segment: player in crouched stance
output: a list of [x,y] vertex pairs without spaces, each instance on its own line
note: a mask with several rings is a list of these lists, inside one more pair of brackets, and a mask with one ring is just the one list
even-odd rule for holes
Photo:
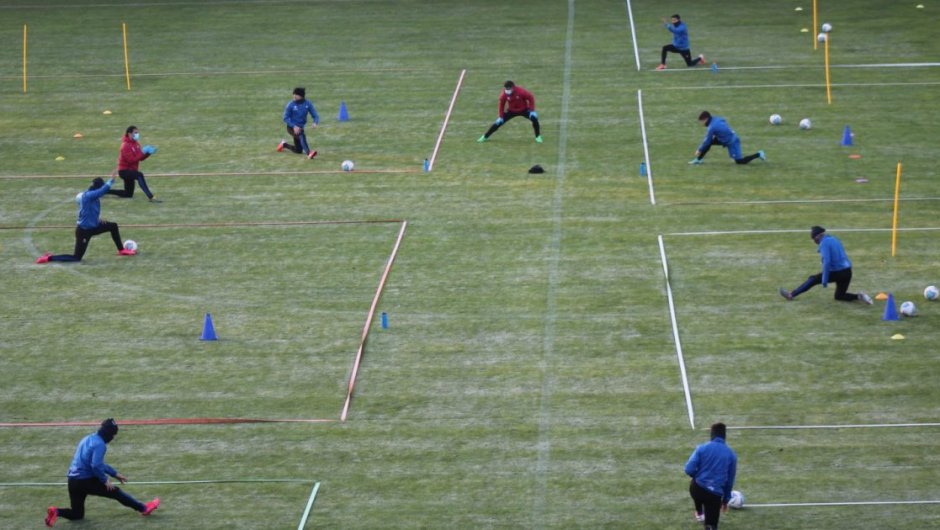
[[118,224],[100,218],[100,198],[109,191],[114,182],[113,176],[106,182],[100,177],[94,179],[90,187],[85,191],[78,194],[75,199],[78,206],[77,223],[75,231],[75,245],[73,254],[52,255],[51,253],[45,253],[36,260],[37,265],[52,261],[65,262],[77,262],[81,261],[87,249],[91,238],[96,235],[109,232],[117,248],[119,255],[132,256],[136,254],[135,250],[124,249],[119,230]]
[[747,164],[755,159],[767,160],[763,150],[746,157],[742,155],[740,139],[724,118],[719,116],[713,116],[707,111],[703,111],[697,118],[707,129],[703,142],[695,152],[693,159],[688,164],[697,165],[702,164],[705,156],[713,144],[727,148],[729,156],[738,164]]
[[721,511],[726,513],[736,477],[737,455],[726,443],[726,424],[716,423],[711,426],[710,435],[712,440],[696,447],[685,465],[684,471],[692,479],[690,483],[690,494],[694,503],[696,521],[703,522],[705,530],[717,530]]
[[506,122],[515,117],[523,116],[531,121],[537,143],[544,142],[540,133],[540,125],[535,107],[534,95],[521,86],[516,86],[513,81],[509,80],[504,83],[504,88],[499,97],[498,117],[488,130],[477,141],[481,143],[488,141],[489,137]]
[[103,421],[97,432],[88,435],[79,442],[67,474],[69,495],[71,504],[69,508],[48,507],[45,519],[46,527],[53,527],[59,517],[71,520],[80,520],[84,518],[86,497],[90,495],[114,499],[124,505],[137,511],[147,517],[160,506],[160,498],[155,498],[150,502],[142,503],[113,484],[109,477],[115,478],[123,485],[127,479],[104,461],[107,446],[117,434],[119,429],[113,417]]
[[812,226],[811,231],[811,237],[818,247],[817,252],[821,255],[822,269],[820,273],[809,276],[805,282],[791,292],[781,287],[778,292],[787,300],[792,300],[797,296],[817,285],[822,285],[825,289],[829,282],[834,282],[836,286],[834,298],[840,301],[861,301],[869,305],[873,304],[873,300],[868,294],[861,292],[857,294],[848,292],[852,277],[852,264],[848,257],[840,240],[834,236],[828,234],[824,228],[819,226]]

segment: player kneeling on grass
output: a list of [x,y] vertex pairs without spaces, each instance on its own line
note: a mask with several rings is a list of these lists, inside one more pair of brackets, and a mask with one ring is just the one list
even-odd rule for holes
[[719,116],[713,116],[707,111],[703,111],[698,119],[707,129],[703,142],[695,152],[693,160],[688,164],[698,165],[703,163],[703,159],[713,144],[728,148],[729,155],[738,164],[746,164],[755,159],[767,160],[764,151],[759,151],[754,154],[744,157],[742,156],[740,139],[724,118]]
[[287,131],[293,138],[294,146],[289,145],[286,140],[282,140],[277,147],[277,152],[282,152],[285,147],[295,153],[302,153],[309,159],[316,157],[318,151],[310,149],[304,129],[308,112],[313,120],[312,127],[317,128],[319,121],[319,116],[312,103],[305,99],[305,88],[298,87],[293,90],[293,99],[285,107],[283,118]]
[[522,87],[515,85],[513,81],[509,80],[504,83],[504,88],[499,97],[498,117],[488,130],[477,141],[481,143],[487,141],[492,134],[496,132],[504,123],[515,117],[524,116],[532,122],[536,143],[542,143],[543,140],[540,133],[540,125],[535,107],[534,95]]
[[114,182],[113,176],[106,182],[100,177],[94,179],[90,187],[85,191],[78,194],[75,199],[78,206],[77,223],[75,231],[75,246],[73,254],[52,255],[51,253],[45,253],[36,260],[37,265],[51,261],[70,262],[76,262],[81,261],[86,251],[91,238],[96,235],[109,232],[117,248],[119,255],[132,256],[136,254],[135,250],[124,249],[117,223],[107,221],[100,218],[100,198],[109,191]]
[[858,300],[870,305],[874,302],[868,294],[861,292],[857,294],[847,292],[852,278],[852,264],[848,257],[840,240],[834,236],[828,234],[824,228],[819,226],[812,226],[811,231],[811,237],[818,246],[817,250],[821,257],[822,267],[822,272],[808,277],[804,283],[792,291],[787,291],[784,287],[779,289],[779,294],[788,300],[792,300],[797,296],[817,285],[822,285],[825,289],[830,281],[836,284],[834,296],[835,300],[851,302]]
[[104,461],[107,446],[117,435],[119,429],[113,417],[103,421],[97,432],[85,436],[77,446],[67,474],[70,508],[48,507],[45,519],[46,527],[53,527],[59,517],[71,520],[80,520],[84,518],[86,497],[90,495],[114,499],[123,505],[135,510],[145,516],[149,515],[160,506],[160,499],[156,498],[144,504],[112,484],[110,477],[116,478],[123,485],[127,479]]

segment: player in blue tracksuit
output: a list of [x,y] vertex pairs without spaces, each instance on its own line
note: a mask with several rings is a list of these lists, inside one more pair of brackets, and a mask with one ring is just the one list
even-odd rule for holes
[[705,62],[704,55],[700,55],[693,61],[691,56],[688,32],[687,26],[681,20],[679,14],[674,14],[671,18],[671,23],[666,21],[666,19],[662,19],[664,27],[673,34],[672,44],[663,46],[661,53],[661,62],[656,70],[662,70],[666,69],[666,58],[668,52],[679,53],[685,61],[688,67],[696,66]]
[[722,423],[716,423],[711,426],[711,441],[696,447],[684,467],[685,473],[691,477],[690,494],[694,503],[696,520],[704,523],[706,530],[717,530],[721,511],[726,511],[736,477],[737,455],[726,443],[726,426]]
[[781,287],[779,293],[788,300],[792,299],[815,286],[820,284],[825,288],[830,282],[834,282],[836,286],[834,297],[837,300],[850,302],[860,300],[870,305],[874,302],[868,294],[861,292],[857,294],[847,292],[852,278],[852,264],[848,257],[840,240],[834,236],[828,234],[823,227],[815,226],[811,228],[811,237],[818,246],[817,250],[821,257],[822,269],[820,273],[809,276],[804,283],[791,292]]
[[719,116],[713,116],[707,111],[703,111],[698,119],[707,129],[703,142],[695,152],[693,160],[689,164],[697,165],[703,163],[703,159],[713,144],[728,148],[729,155],[738,164],[746,164],[755,159],[767,160],[763,150],[746,157],[742,156],[740,139],[724,118]]
[[286,105],[283,116],[283,120],[286,125],[287,132],[293,137],[294,145],[290,147],[284,139],[278,144],[277,151],[282,152],[285,146],[295,153],[303,153],[308,159],[312,159],[317,155],[317,151],[310,148],[304,130],[308,113],[313,120],[312,127],[317,128],[319,121],[319,115],[311,102],[305,99],[305,90],[302,86],[293,90],[293,99]]
[[99,177],[94,179],[90,187],[85,191],[78,194],[75,199],[78,206],[77,221],[75,232],[75,245],[73,254],[52,255],[51,253],[45,253],[36,260],[37,265],[51,261],[68,262],[76,262],[81,261],[86,251],[91,238],[96,235],[109,232],[116,247],[119,255],[133,256],[137,252],[133,250],[127,250],[123,247],[118,224],[100,218],[100,198],[109,191],[114,182],[113,175],[107,182]]
[[114,499],[123,505],[135,510],[145,516],[149,515],[160,506],[159,497],[145,504],[113,485],[109,477],[115,478],[123,485],[127,479],[104,461],[108,445],[117,434],[119,429],[113,417],[103,421],[97,432],[88,435],[81,440],[77,446],[67,474],[70,508],[60,508],[53,506],[48,507],[45,523],[48,527],[54,526],[58,517],[73,520],[82,520],[84,516],[86,498],[90,495]]

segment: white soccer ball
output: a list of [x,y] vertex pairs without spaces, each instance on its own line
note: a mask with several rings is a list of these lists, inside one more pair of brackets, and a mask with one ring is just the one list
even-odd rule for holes
[[827,33],[829,33],[832,29],[832,25],[828,23],[822,23],[821,28],[822,32]]
[[821,43],[826,41],[827,39],[827,34],[825,33],[819,33],[817,36],[817,40]]
[[803,130],[807,130],[811,129],[812,125],[812,123],[810,119],[809,118],[805,118],[799,121],[799,128]]
[[900,313],[905,316],[910,317],[915,316],[916,312],[916,307],[912,301],[906,301],[901,304],[900,309]]
[[923,294],[926,299],[930,301],[936,301],[940,296],[940,291],[935,285],[931,285],[926,287]]
[[739,509],[743,508],[745,499],[743,494],[737,490],[732,490],[728,504],[729,507],[735,509]]
[[780,125],[782,122],[782,117],[778,114],[772,114],[769,118],[769,120],[770,124],[775,125]]
[[350,172],[348,171],[353,171],[354,167],[354,162],[350,160],[344,160],[341,165],[342,170],[345,171]]
[[135,251],[138,249],[138,243],[133,240],[126,240],[124,243],[124,249],[128,250]]

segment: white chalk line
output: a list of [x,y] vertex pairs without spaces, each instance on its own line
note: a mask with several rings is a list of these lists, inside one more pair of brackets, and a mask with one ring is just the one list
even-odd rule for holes
[[658,240],[667,296],[673,335],[680,372],[681,380],[684,392],[691,429],[695,429],[694,411],[682,349],[679,334],[674,302],[669,278],[668,263],[666,256],[664,245],[663,236],[659,235]]
[[[687,201],[662,204],[666,206],[725,205],[762,205],[785,204],[807,204],[830,203],[857,203],[880,202],[893,202],[894,198],[870,198],[868,199],[809,199],[775,200],[737,201],[717,201],[713,202],[703,201]],[[907,198],[898,198],[902,202],[927,201],[940,201],[940,197],[911,197]]]
[[[750,235],[773,234],[796,233],[806,233],[807,229],[773,229],[751,230],[708,231],[675,232],[663,234],[669,236],[712,236],[735,235]],[[827,231],[838,232],[892,232],[891,228],[831,228]],[[919,232],[940,231],[940,227],[921,227],[917,228],[898,228],[898,232]]]
[[[126,481],[130,485],[182,485],[227,484],[247,484],[270,483],[281,483],[310,484],[316,482],[309,479],[205,479],[203,480],[176,480],[154,481]],[[0,483],[0,487],[56,487],[67,486],[67,482],[8,482],[4,483]]]
[[790,430],[819,429],[823,430],[830,429],[854,429],[877,428],[911,428],[934,427],[940,427],[940,423],[927,422],[929,423],[906,423],[884,424],[847,424],[795,425],[744,426],[726,427],[730,430]]
[[643,107],[642,94],[642,90],[638,90],[637,92],[639,115],[645,161],[648,183],[650,202],[652,205],[656,205],[655,195],[653,186],[651,162],[649,152]]
[[747,504],[745,508],[775,508],[798,507],[826,507],[849,506],[869,506],[892,505],[915,505],[940,504],[940,500],[915,500],[913,501],[857,501],[835,502],[817,502],[795,503],[777,503]]
[[635,58],[637,71],[641,71],[641,65],[639,55],[634,19],[632,11],[632,6],[630,0],[625,0],[626,8],[628,16]]
[[145,2],[127,3],[101,3],[85,4],[73,3],[50,5],[0,6],[0,9],[11,10],[15,9],[19,10],[34,9],[54,9],[59,10],[69,8],[108,8],[119,7],[123,8],[134,7],[181,7],[202,6],[235,5],[276,4],[299,3],[308,3],[308,0],[221,0],[201,1],[201,2],[189,0],[184,2],[157,2],[149,3]]
[[546,528],[546,505],[548,493],[548,473],[551,455],[551,399],[555,380],[551,372],[553,362],[555,355],[555,331],[558,318],[557,311],[557,294],[560,272],[564,187],[566,175],[567,128],[571,87],[572,53],[574,28],[575,0],[569,0],[565,43],[562,94],[555,185],[552,201],[552,230],[548,263],[548,279],[544,325],[542,355],[538,365],[542,380],[539,398],[537,458],[535,472],[535,487],[533,503],[534,528]]
[[[861,68],[918,68],[939,67],[940,63],[934,62],[925,62],[921,63],[884,63],[862,64],[850,64],[830,65],[830,68],[852,69]],[[719,66],[719,72],[722,70],[774,70],[797,69],[803,70],[812,69],[821,69],[825,67],[814,65],[764,65],[762,66],[737,66],[723,67]],[[710,70],[698,68],[678,68],[659,71],[656,72],[665,73],[690,72],[710,72]]]
[[[740,85],[710,85],[688,86],[679,86],[657,87],[657,90],[710,90],[733,89],[756,89],[803,88],[825,88],[825,83],[807,83],[803,84],[762,84]],[[856,87],[866,88],[879,87],[918,86],[933,86],[940,85],[940,82],[927,81],[925,82],[893,82],[871,83],[831,83],[831,87],[851,88]]]
[[303,530],[306,525],[309,514],[312,508],[318,491],[320,486],[320,482],[316,482],[313,487],[298,527],[298,530]]
[[442,125],[431,156],[428,164],[427,171],[430,172],[433,168],[436,158],[450,119],[454,106],[462,85],[466,73],[466,69],[463,69],[458,80]]

